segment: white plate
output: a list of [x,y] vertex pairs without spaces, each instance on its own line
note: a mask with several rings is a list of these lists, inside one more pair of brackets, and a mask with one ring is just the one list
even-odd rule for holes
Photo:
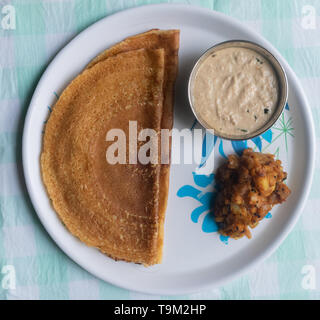
[[[40,80],[31,102],[25,122],[23,141],[23,160],[25,177],[31,199],[41,221],[51,236],[66,254],[84,268],[96,276],[111,283],[128,289],[147,293],[162,294],[183,294],[211,288],[222,284],[260,262],[275,250],[295,224],[306,200],[310,188],[314,163],[315,148],[313,123],[306,98],[296,77],[288,65],[279,54],[267,41],[244,25],[220,13],[185,5],[173,5],[162,4],[141,7],[124,11],[101,20],[82,32],[63,49],[50,64]],[[187,99],[187,80],[195,60],[208,48],[218,42],[233,39],[244,39],[254,41],[264,46],[277,56],[284,66],[288,77],[290,91],[288,103],[291,109],[284,112],[283,122],[279,121],[272,130],[272,143],[270,143],[271,134],[255,141],[257,145],[262,144],[263,151],[276,153],[283,162],[288,175],[288,184],[292,191],[288,201],[272,210],[272,219],[265,219],[253,232],[253,239],[230,240],[228,244],[222,241],[214,228],[211,216],[208,212],[208,198],[212,193],[212,184],[198,178],[193,179],[194,165],[172,165],[168,208],[166,214],[164,251],[163,264],[147,268],[126,262],[116,262],[92,248],[86,246],[70,234],[61,223],[51,207],[40,176],[39,160],[44,122],[48,116],[48,106],[52,106],[56,101],[55,92],[59,94],[72,78],[76,76],[90,60],[101,51],[124,38],[152,28],[177,28],[181,30],[180,69],[176,91],[175,128],[191,128],[194,121]],[[218,139],[215,145],[215,155],[227,154],[237,147],[229,142]],[[191,212],[199,207],[198,212],[203,211],[197,224],[191,220]],[[192,215],[195,221],[196,211]],[[255,145],[251,140],[248,145]]]

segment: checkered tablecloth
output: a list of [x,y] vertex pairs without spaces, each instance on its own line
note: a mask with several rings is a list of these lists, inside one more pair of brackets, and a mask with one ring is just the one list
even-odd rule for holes
[[225,13],[240,20],[262,34],[279,50],[299,77],[309,100],[315,123],[318,146],[320,134],[320,0],[199,0],[177,1],[127,0],[0,0],[0,299],[148,299],[154,298],[167,299],[171,298],[190,299],[256,299],[260,298],[273,299],[320,299],[320,164],[317,160],[312,189],[302,216],[293,230],[281,246],[270,258],[246,275],[218,289],[186,296],[172,297],[157,297],[140,294],[115,287],[96,278],[82,269],[67,257],[53,242],[40,223],[28,197],[23,178],[21,158],[21,142],[24,119],[32,95],[39,78],[54,55],[71,39],[88,26],[105,16],[126,8],[152,3],[170,2],[197,5]]

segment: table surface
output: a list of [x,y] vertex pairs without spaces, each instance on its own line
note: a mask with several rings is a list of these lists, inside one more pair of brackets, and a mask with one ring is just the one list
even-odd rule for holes
[[[312,188],[308,201],[297,224],[288,237],[273,255],[249,273],[217,289],[184,296],[154,296],[137,293],[115,287],[96,278],[71,261],[53,242],[40,223],[29,199],[24,183],[21,159],[21,142],[24,118],[33,92],[42,73],[55,54],[76,35],[88,26],[105,16],[124,9],[150,3],[187,3],[218,11],[238,19],[260,33],[279,50],[298,76],[305,90],[311,107],[316,129],[317,145],[319,145],[320,125],[320,0],[193,0],[185,1],[119,0],[20,0],[14,1],[0,0],[0,265],[0,299],[215,299],[320,299],[320,276],[316,276],[320,268],[320,213],[320,165],[317,158]],[[6,21],[8,3],[15,11],[16,25],[14,30],[7,30],[8,26],[13,26],[14,21]],[[8,274],[16,277],[8,280]]]

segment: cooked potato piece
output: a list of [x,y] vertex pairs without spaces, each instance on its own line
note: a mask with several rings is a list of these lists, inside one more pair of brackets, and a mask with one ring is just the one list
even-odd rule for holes
[[216,178],[220,188],[214,207],[214,211],[215,219],[219,227],[219,232],[224,235],[237,239],[245,235],[251,239],[251,234],[249,228],[254,228],[265,216],[271,209],[276,204],[284,202],[292,191],[282,182],[286,179],[287,175],[283,170],[280,160],[274,160],[274,155],[255,152],[250,148],[243,151],[241,158],[234,155],[230,155],[227,162],[218,169]]

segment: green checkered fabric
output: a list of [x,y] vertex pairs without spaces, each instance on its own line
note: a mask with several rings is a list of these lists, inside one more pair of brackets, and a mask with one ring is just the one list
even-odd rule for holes
[[[31,96],[39,79],[45,68],[57,52],[76,35],[91,24],[108,15],[126,8],[152,3],[170,2],[175,3],[187,3],[218,11],[236,18],[258,31],[274,45],[283,55],[299,77],[308,97],[315,122],[318,141],[320,134],[320,0],[197,0],[181,1],[123,0],[0,0],[0,299],[146,299],[154,297],[133,292],[115,287],[96,278],[71,261],[54,243],[41,225],[31,204],[23,181],[21,154],[21,139],[24,119]],[[246,275],[220,288],[191,295],[171,297],[164,296],[156,297],[162,299],[315,299],[320,298],[320,259],[320,215],[318,211],[320,207],[320,165],[317,161],[311,193],[303,214],[296,226],[281,246],[270,258]],[[8,4],[14,7],[16,15],[15,30],[6,29],[13,22],[5,20]],[[14,266],[16,278],[15,289],[7,286],[7,266]],[[315,284],[304,283],[306,274],[311,273],[315,275]]]

